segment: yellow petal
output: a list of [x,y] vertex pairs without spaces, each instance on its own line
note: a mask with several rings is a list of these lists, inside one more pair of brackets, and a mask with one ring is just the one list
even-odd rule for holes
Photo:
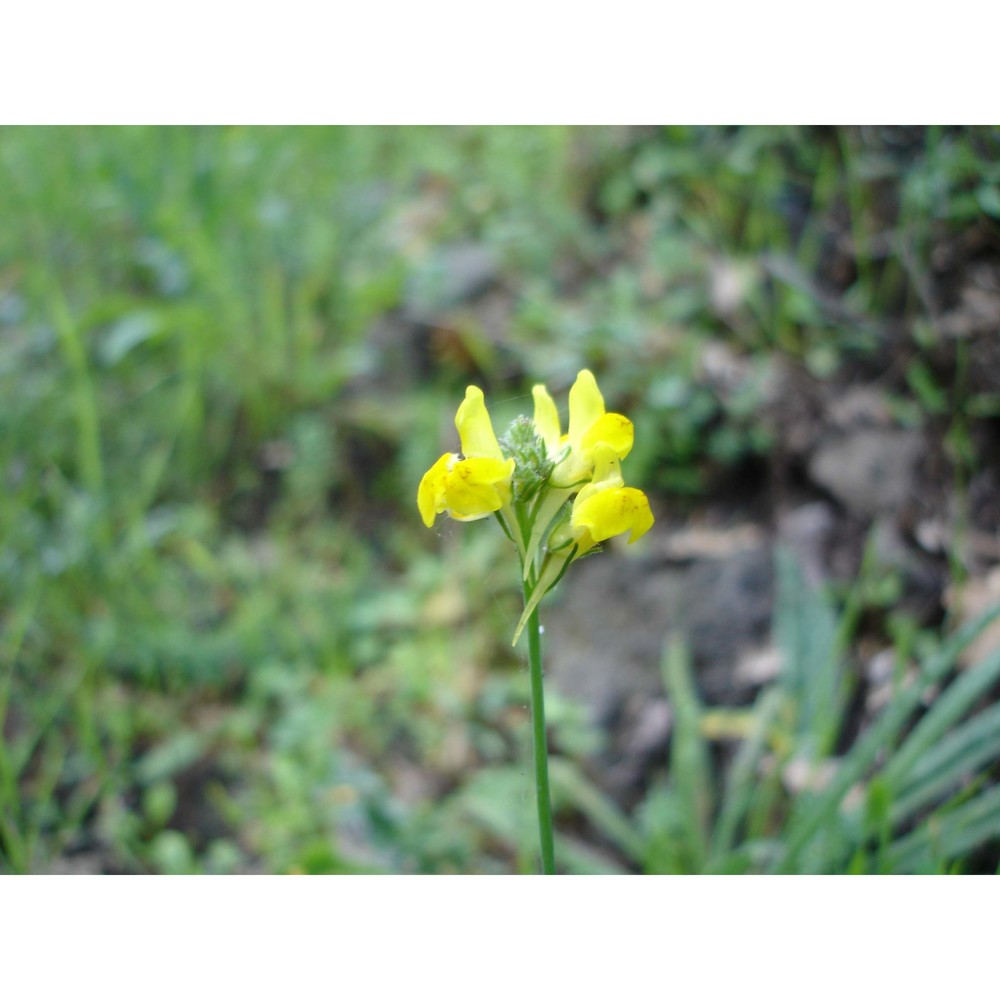
[[646,496],[639,489],[624,487],[600,490],[574,503],[571,522],[575,531],[589,533],[594,542],[600,542],[628,531],[630,544],[647,532],[654,521]]
[[451,516],[460,520],[471,520],[484,517],[501,508],[509,497],[509,484],[515,461],[486,458],[474,458],[457,462],[445,479],[444,501]]
[[560,450],[560,441],[561,435],[560,422],[556,405],[544,385],[534,385],[532,392],[534,400],[534,423],[536,431],[545,442],[550,458],[555,458]]
[[502,460],[503,456],[493,429],[485,404],[483,392],[475,386],[469,386],[466,391],[466,395],[456,414],[456,426],[460,436],[463,455],[467,458],[488,458]]
[[450,464],[458,458],[449,452],[440,457],[422,478],[418,488],[417,501],[419,511],[424,522],[427,527],[432,527],[437,514],[443,512],[445,508],[443,501],[446,480],[448,475]]
[[580,371],[574,384],[569,393],[569,425],[568,436],[571,447],[577,452],[581,449],[584,436],[590,429],[605,413],[604,401],[592,372],[588,368]]
[[612,447],[620,459],[624,459],[631,450],[634,439],[634,430],[632,422],[625,416],[615,413],[605,413],[596,420],[584,434],[581,443],[582,450],[585,454],[599,442],[605,442]]
[[574,508],[596,493],[612,488],[619,488],[625,486],[620,470],[620,460],[612,447],[604,442],[600,442],[593,448],[593,468],[591,482],[587,483],[580,491],[574,504]]

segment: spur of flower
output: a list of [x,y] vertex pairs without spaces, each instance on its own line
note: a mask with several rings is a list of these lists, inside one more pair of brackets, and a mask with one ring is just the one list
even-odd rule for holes
[[586,368],[579,373],[569,393],[569,421],[564,434],[555,402],[544,385],[533,386],[534,415],[517,417],[500,440],[496,437],[481,389],[470,385],[455,417],[462,452],[443,454],[422,478],[416,497],[423,522],[430,528],[441,513],[463,522],[493,515],[518,549],[525,593],[525,610],[514,636],[514,642],[543,596],[559,581],[571,563],[612,537],[627,533],[631,544],[648,531],[654,520],[643,491],[624,485],[620,462],[630,453],[634,438],[633,422],[621,414],[608,412],[593,374]]

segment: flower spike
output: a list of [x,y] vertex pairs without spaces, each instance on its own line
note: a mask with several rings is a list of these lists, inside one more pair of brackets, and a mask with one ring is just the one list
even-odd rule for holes
[[621,414],[606,411],[604,399],[591,370],[582,369],[570,390],[568,431],[564,434],[555,402],[543,384],[533,386],[534,417],[518,417],[499,441],[494,430],[481,388],[469,386],[454,419],[461,443],[461,453],[444,453],[425,474],[418,487],[417,502],[422,520],[429,528],[442,512],[459,521],[474,521],[495,514],[518,550],[526,592],[525,611],[515,633],[515,640],[545,593],[557,583],[572,562],[612,537],[628,533],[630,545],[647,532],[654,522],[648,501],[642,491],[625,485],[620,462],[631,452],[634,436],[633,422]]

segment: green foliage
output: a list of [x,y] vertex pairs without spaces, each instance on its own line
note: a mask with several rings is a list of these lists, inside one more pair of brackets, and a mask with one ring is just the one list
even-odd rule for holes
[[[785,554],[780,557],[776,635],[785,663],[780,677],[763,689],[750,710],[709,713],[699,700],[683,645],[667,643],[663,660],[665,685],[675,713],[669,775],[653,787],[638,810],[639,842],[630,828],[618,845],[644,871],[652,873],[926,873],[950,871],[954,863],[997,837],[1000,803],[991,777],[1000,747],[1000,715],[995,704],[983,706],[983,698],[1000,683],[1000,653],[991,653],[970,667],[959,666],[960,655],[1000,614],[999,608],[979,617],[913,665],[871,727],[838,755],[834,742],[844,736],[845,712],[835,613],[828,596],[805,585],[797,565]],[[712,776],[713,734],[741,737],[718,790]]]
[[[421,471],[455,440],[441,404],[472,380],[497,387],[498,426],[535,379],[563,388],[586,365],[639,429],[632,465],[638,486],[674,499],[702,495],[715,473],[767,455],[774,436],[766,405],[775,365],[791,361],[824,378],[907,332],[895,404],[911,425],[944,424],[959,488],[975,466],[974,421],[996,418],[997,393],[977,382],[925,293],[936,240],[997,222],[997,131],[936,129],[902,136],[843,129],[292,129],[288,128],[0,129],[0,871],[45,871],[64,864],[114,871],[532,871],[525,679],[506,644],[519,602],[499,538],[423,532],[412,502]],[[731,757],[706,733],[721,717],[700,705],[681,649],[670,645],[663,670],[675,707],[675,773],[630,816],[595,788],[585,761],[600,737],[574,707],[552,700],[553,790],[562,822],[560,856],[569,870],[931,870],[964,863],[995,822],[996,713],[988,701],[993,660],[950,678],[962,641],[899,630],[899,663],[924,657],[874,729],[843,750],[852,640],[862,607],[813,595],[786,564],[775,631],[787,655],[782,675],[750,711],[730,718]],[[488,298],[472,304],[455,288],[447,250],[480,247],[491,265]],[[797,758],[818,774],[836,765],[826,788],[789,792],[782,773]],[[892,581],[868,574],[863,605],[892,609]]]

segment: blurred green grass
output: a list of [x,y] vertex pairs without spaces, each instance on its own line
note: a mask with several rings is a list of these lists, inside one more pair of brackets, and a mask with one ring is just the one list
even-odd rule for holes
[[[629,406],[640,433],[633,469],[652,494],[696,503],[716,472],[766,455],[772,442],[758,409],[769,360],[788,356],[820,377],[885,349],[888,318],[923,316],[915,278],[939,234],[1000,216],[995,132],[932,130],[869,144],[856,130],[509,128],[5,128],[0,131],[0,699],[0,867],[11,872],[77,865],[117,871],[531,871],[529,788],[509,778],[525,754],[525,681],[503,640],[518,600],[499,538],[450,530],[423,532],[412,499],[422,469],[452,441],[447,422],[467,381],[495,388],[501,413],[537,378],[565,385],[582,365],[594,367],[608,396]],[[485,249],[501,326],[442,288],[443,248]],[[707,385],[700,368],[703,344],[719,340],[752,359],[751,375],[727,395]],[[941,342],[921,326],[911,345],[910,403],[933,420],[938,375],[924,360]],[[561,744],[584,753],[600,739],[571,706],[555,707]],[[816,271],[842,276],[835,306],[811,281]],[[582,845],[570,856],[578,871],[611,864]],[[970,412],[994,413],[985,392],[969,400]],[[889,230],[908,253],[889,253],[878,239]]]

